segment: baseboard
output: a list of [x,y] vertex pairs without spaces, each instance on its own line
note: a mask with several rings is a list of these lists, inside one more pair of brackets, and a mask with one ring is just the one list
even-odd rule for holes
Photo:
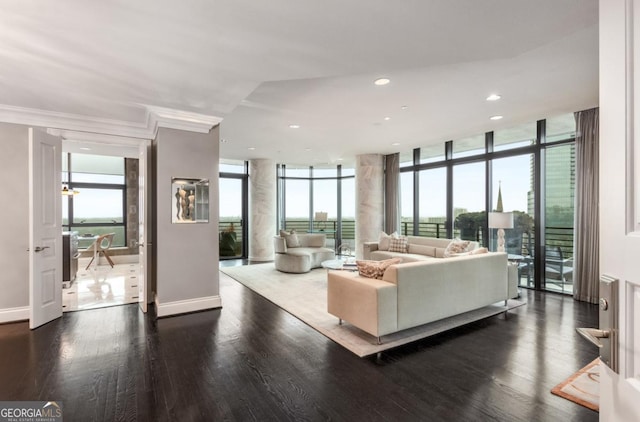
[[221,299],[220,295],[214,296],[197,298],[171,302],[163,303],[161,304],[156,294],[155,298],[156,314],[158,318],[180,314],[205,310],[218,308],[222,307]]
[[16,322],[19,321],[29,320],[30,310],[29,305],[24,307],[20,307],[0,309],[0,323]]

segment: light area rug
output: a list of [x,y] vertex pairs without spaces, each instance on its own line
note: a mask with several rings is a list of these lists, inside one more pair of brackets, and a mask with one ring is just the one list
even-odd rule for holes
[[327,269],[315,269],[305,274],[289,274],[276,271],[272,263],[222,268],[219,270],[250,289],[259,294],[358,356],[363,357],[371,355],[449,330],[458,326],[499,314],[525,303],[511,299],[505,307],[503,302],[457,316],[388,335],[381,338],[381,344],[378,344],[377,338],[347,323],[338,324],[338,319],[327,312]]
[[599,366],[600,362],[599,357],[552,389],[552,393],[581,405],[595,411],[599,411],[599,405],[600,387],[599,378],[600,370]]

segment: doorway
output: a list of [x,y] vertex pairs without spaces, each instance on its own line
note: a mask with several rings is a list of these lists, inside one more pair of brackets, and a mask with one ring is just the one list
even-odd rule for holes
[[220,260],[247,258],[247,245],[248,181],[247,173],[237,174],[221,172],[219,182],[220,207],[219,214],[219,248]]
[[[92,294],[106,297],[115,296],[113,286],[103,286],[109,278],[103,271],[107,266],[110,270],[123,263],[127,268],[119,268],[120,277],[135,279],[138,285],[131,284],[129,288],[137,288],[138,293],[129,295],[126,303],[137,302],[142,311],[146,312],[150,285],[147,281],[148,261],[151,254],[151,242],[146,241],[151,232],[148,228],[150,215],[148,206],[150,195],[147,182],[149,178],[150,140],[55,130],[29,129],[30,207],[30,225],[29,254],[30,328],[36,328],[63,315],[62,284],[63,273],[70,271],[63,264],[63,230],[70,232],[83,232],[85,241],[97,240],[100,229],[109,231],[116,240],[113,245],[101,242],[83,246],[91,251],[88,258],[73,252],[78,264],[73,268],[76,278],[80,268],[84,271],[91,271],[95,289]],[[137,176],[123,168],[121,178],[138,178],[138,183],[127,190],[125,182],[95,180],[96,175],[112,177],[112,172],[96,171],[95,165],[89,164],[90,171],[82,171],[82,166],[76,168],[69,161],[65,172],[62,168],[63,155],[80,154],[99,156],[135,159],[139,169]],[[85,193],[84,199],[77,202],[89,204],[99,187],[110,193],[94,208],[113,207],[113,193],[119,189],[123,198],[114,202],[122,208],[122,216],[100,221],[82,218],[82,207],[68,207],[72,197],[81,198],[80,187]],[[131,251],[126,258],[114,258],[118,246],[122,249]],[[56,230],[50,237],[42,237],[42,227],[52,227]],[[65,197],[66,213],[64,217],[61,197]],[[52,262],[50,267],[42,268],[47,259]],[[126,200],[136,195],[130,195],[133,190],[138,197],[134,200]],[[109,260],[101,249],[108,249]],[[52,211],[42,216],[41,209]],[[119,230],[122,234],[122,239],[115,238]],[[138,215],[131,219],[131,213]],[[93,257],[95,262],[87,263]],[[127,225],[127,217],[132,224]],[[41,292],[47,293],[43,299]],[[134,233],[128,236],[127,231]]]

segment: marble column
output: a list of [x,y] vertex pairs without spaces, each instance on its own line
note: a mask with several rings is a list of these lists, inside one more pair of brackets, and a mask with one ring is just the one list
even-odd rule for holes
[[249,241],[249,259],[255,261],[268,261],[274,259],[273,240],[277,228],[276,221],[276,166],[274,160],[262,159],[255,159],[249,161],[249,231],[248,235]]
[[355,225],[356,257],[361,258],[363,254],[363,242],[370,241],[377,241],[383,228],[384,212],[384,159],[383,155],[377,154],[365,154],[356,157],[355,179],[356,189],[356,227]]

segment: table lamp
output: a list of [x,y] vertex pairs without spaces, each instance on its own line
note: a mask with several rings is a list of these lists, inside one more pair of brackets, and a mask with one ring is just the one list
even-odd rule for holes
[[512,229],[514,225],[513,212],[489,212],[489,220],[488,222],[489,228],[493,228],[497,229],[498,241],[498,245],[497,252],[505,252],[505,233],[504,229]]

